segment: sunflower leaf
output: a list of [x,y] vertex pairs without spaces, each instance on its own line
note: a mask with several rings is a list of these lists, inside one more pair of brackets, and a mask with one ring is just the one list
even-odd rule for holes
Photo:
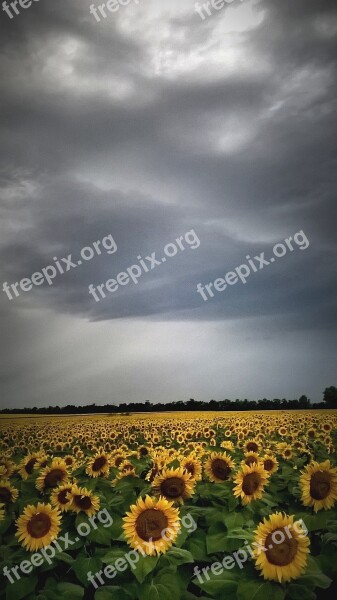
[[143,583],[148,574],[152,572],[156,568],[159,558],[158,556],[153,557],[151,556],[139,556],[139,559],[133,571],[134,574],[139,583]]
[[260,581],[248,581],[240,581],[237,591],[237,600],[283,600],[285,596],[285,591],[279,584],[258,580]]

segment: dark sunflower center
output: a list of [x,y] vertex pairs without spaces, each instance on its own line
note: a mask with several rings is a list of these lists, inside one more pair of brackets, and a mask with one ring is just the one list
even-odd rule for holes
[[258,445],[254,442],[249,442],[246,447],[248,452],[257,452],[258,450]]
[[34,465],[36,461],[36,458],[31,458],[27,463],[25,466],[25,468],[26,472],[30,475],[32,473]]
[[82,510],[87,510],[91,508],[92,504],[90,497],[88,496],[75,495],[74,500],[76,506]]
[[66,464],[69,466],[73,464],[73,459],[70,457],[69,457],[65,459]]
[[326,498],[329,494],[331,489],[331,477],[329,473],[325,472],[317,472],[312,475],[310,482],[310,496],[316,500],[322,500]]
[[164,480],[161,484],[161,491],[164,496],[171,498],[177,498],[181,496],[185,490],[185,484],[184,480],[177,477],[172,477]]
[[0,487],[0,502],[7,504],[11,502],[12,498],[12,495],[10,490],[6,487]]
[[184,467],[188,472],[189,473],[193,476],[195,472],[195,465],[193,463],[189,462],[187,462]]
[[259,488],[260,482],[260,477],[258,473],[250,473],[246,475],[245,475],[243,479],[242,488],[245,494],[249,496],[254,494],[257,490]]
[[[266,555],[269,562],[270,563],[277,566],[286,566],[290,564],[295,557],[297,552],[298,544],[297,540],[293,538],[285,539],[280,543],[275,542],[272,537],[275,532],[271,532],[266,538],[265,547],[267,548]],[[282,538],[286,536],[284,529],[277,530],[279,536],[283,533]]]
[[116,467],[119,467],[123,461],[123,458],[122,457],[118,457],[115,462]]
[[270,471],[272,470],[274,466],[274,462],[270,459],[266,459],[264,462],[264,468],[266,471]]
[[70,488],[66,489],[65,489],[60,492],[59,493],[57,497],[58,497],[58,502],[59,500],[60,504],[67,504],[69,500],[68,501],[67,495],[70,491]]
[[148,449],[144,447],[143,446],[140,450],[140,455],[143,456],[147,455],[148,453]]
[[147,509],[138,516],[135,527],[138,535],[142,540],[147,541],[151,540],[155,542],[161,539],[163,534],[163,531],[167,528],[168,522],[167,518],[161,511],[153,509]]
[[228,464],[224,460],[220,459],[215,459],[212,463],[212,464],[211,468],[214,475],[218,478],[224,481],[228,479],[229,475],[230,475],[231,469]]
[[27,530],[30,536],[37,539],[43,537],[49,533],[51,526],[51,521],[49,516],[42,513],[40,513],[33,516],[30,520],[27,525]]
[[45,487],[52,487],[50,488],[56,487],[59,483],[61,481],[64,479],[65,473],[60,469],[53,469],[46,475],[45,480]]
[[122,471],[122,473],[127,473],[128,471],[132,471],[133,469],[133,465],[129,463],[129,464],[124,465]]
[[97,458],[94,462],[92,466],[93,471],[98,471],[105,466],[107,462],[106,458],[102,456],[102,457]]

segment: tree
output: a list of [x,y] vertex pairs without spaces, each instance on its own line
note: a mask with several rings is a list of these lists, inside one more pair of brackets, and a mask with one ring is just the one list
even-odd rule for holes
[[307,397],[306,395],[302,395],[299,399],[299,403],[301,408],[306,408],[310,407],[310,401]]
[[323,397],[323,399],[327,406],[333,408],[337,408],[337,387],[333,386],[330,386],[324,390]]

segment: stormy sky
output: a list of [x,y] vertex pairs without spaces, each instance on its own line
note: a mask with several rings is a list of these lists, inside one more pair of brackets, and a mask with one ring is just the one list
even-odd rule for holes
[[[0,406],[7,407],[142,401],[202,400],[230,398],[297,397],[303,393],[320,402],[324,387],[336,384],[336,105],[337,9],[335,0],[236,0],[202,19],[195,11],[195,0],[132,0],[97,22],[85,0],[37,0],[12,18],[3,10],[0,15],[1,65],[1,169],[0,248],[1,272],[0,318],[1,322]],[[302,230],[311,244],[305,249],[298,246],[276,261],[204,302],[196,287],[214,281],[263,251],[270,258],[274,245]],[[165,245],[194,230],[201,245],[189,246],[142,276],[96,302],[87,287],[101,285],[154,252],[161,259]],[[2,285],[18,282],[71,254],[76,264],[82,248],[112,235],[118,251],[98,254],[57,277],[9,299]]]

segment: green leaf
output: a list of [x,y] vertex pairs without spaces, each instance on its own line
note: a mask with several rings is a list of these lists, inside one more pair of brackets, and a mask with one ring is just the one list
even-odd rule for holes
[[305,525],[309,532],[312,532],[327,528],[327,524],[333,519],[336,519],[336,513],[333,509],[328,511],[322,511],[314,515],[311,515],[304,512],[296,513],[296,519],[302,519]]
[[[173,566],[161,570],[153,579],[151,583],[144,583],[141,588],[139,595],[139,600],[180,600],[183,590],[184,584],[180,572]],[[136,599],[138,600],[138,594]]]
[[239,585],[237,591],[237,600],[283,600],[285,596],[285,591],[279,584],[263,581],[252,581],[242,581]]
[[74,584],[66,582],[60,582],[57,586],[57,590],[61,593],[62,597],[62,600],[71,600],[82,599],[85,591],[81,586]]
[[147,575],[153,571],[157,565],[159,558],[158,556],[146,556],[144,557],[140,555],[139,560],[133,570],[135,576],[139,583],[143,583]]
[[206,561],[210,560],[207,555],[206,538],[206,534],[203,530],[198,530],[187,540],[186,545],[187,550],[189,550],[193,557],[195,561]]
[[322,572],[319,566],[313,557],[309,555],[308,561],[307,568],[303,576],[297,580],[297,583],[301,585],[302,584],[313,588],[317,587],[323,589],[328,589],[333,581]]
[[188,550],[180,548],[176,548],[174,547],[169,550],[162,558],[168,561],[172,565],[178,566],[184,564],[190,563],[194,563],[195,559],[192,554]]
[[21,600],[25,598],[35,590],[38,581],[36,576],[25,577],[20,579],[12,584],[10,583],[7,584],[6,593],[6,600]]
[[209,597],[203,596],[196,596],[190,592],[186,591],[188,592],[183,593],[182,598],[182,600],[209,600]]
[[242,527],[243,526],[245,521],[244,520],[243,516],[239,513],[229,513],[231,514],[226,514],[223,519],[224,522],[228,530],[229,531],[234,530],[233,529]]
[[316,594],[312,591],[303,585],[295,584],[290,584],[288,587],[287,592],[288,596],[293,600],[315,600],[316,598]]
[[[150,583],[151,584],[146,584],[141,587],[140,593],[139,600],[172,600],[172,595],[171,591],[162,584],[158,584]],[[175,596],[173,597],[177,600],[181,596]]]
[[102,556],[101,561],[103,563],[113,565],[119,557],[120,558],[124,558],[127,550],[119,547],[116,547],[111,549]]
[[[194,584],[213,597],[228,598],[228,595],[235,593],[238,585],[238,575],[232,572],[227,572],[219,561],[219,571],[221,566],[224,571],[216,575],[208,569],[205,575],[202,571],[193,581]],[[218,563],[213,563],[212,567],[217,564]]]
[[97,572],[101,570],[101,559],[94,557],[87,557],[84,555],[79,555],[73,563],[72,565],[72,569],[75,573],[78,580],[86,587],[90,586],[90,582],[87,575],[89,571],[94,575]]
[[227,530],[224,524],[220,523],[213,525],[209,528],[209,532],[206,538],[206,542],[207,550],[208,554],[212,554],[222,552],[226,549],[226,538]]
[[132,597],[126,590],[119,586],[106,586],[96,591],[95,596],[95,600],[130,600]]
[[69,565],[72,565],[74,561],[74,559],[68,553],[64,552],[60,552],[55,555],[55,560],[60,560],[58,561],[63,562]]
[[0,522],[0,535],[3,535],[9,528],[12,522],[12,517],[11,519],[10,515],[6,515],[4,519]]
[[94,528],[89,534],[88,539],[97,543],[101,545],[110,546],[111,544],[111,533],[110,528],[104,528],[100,527],[95,530]]

